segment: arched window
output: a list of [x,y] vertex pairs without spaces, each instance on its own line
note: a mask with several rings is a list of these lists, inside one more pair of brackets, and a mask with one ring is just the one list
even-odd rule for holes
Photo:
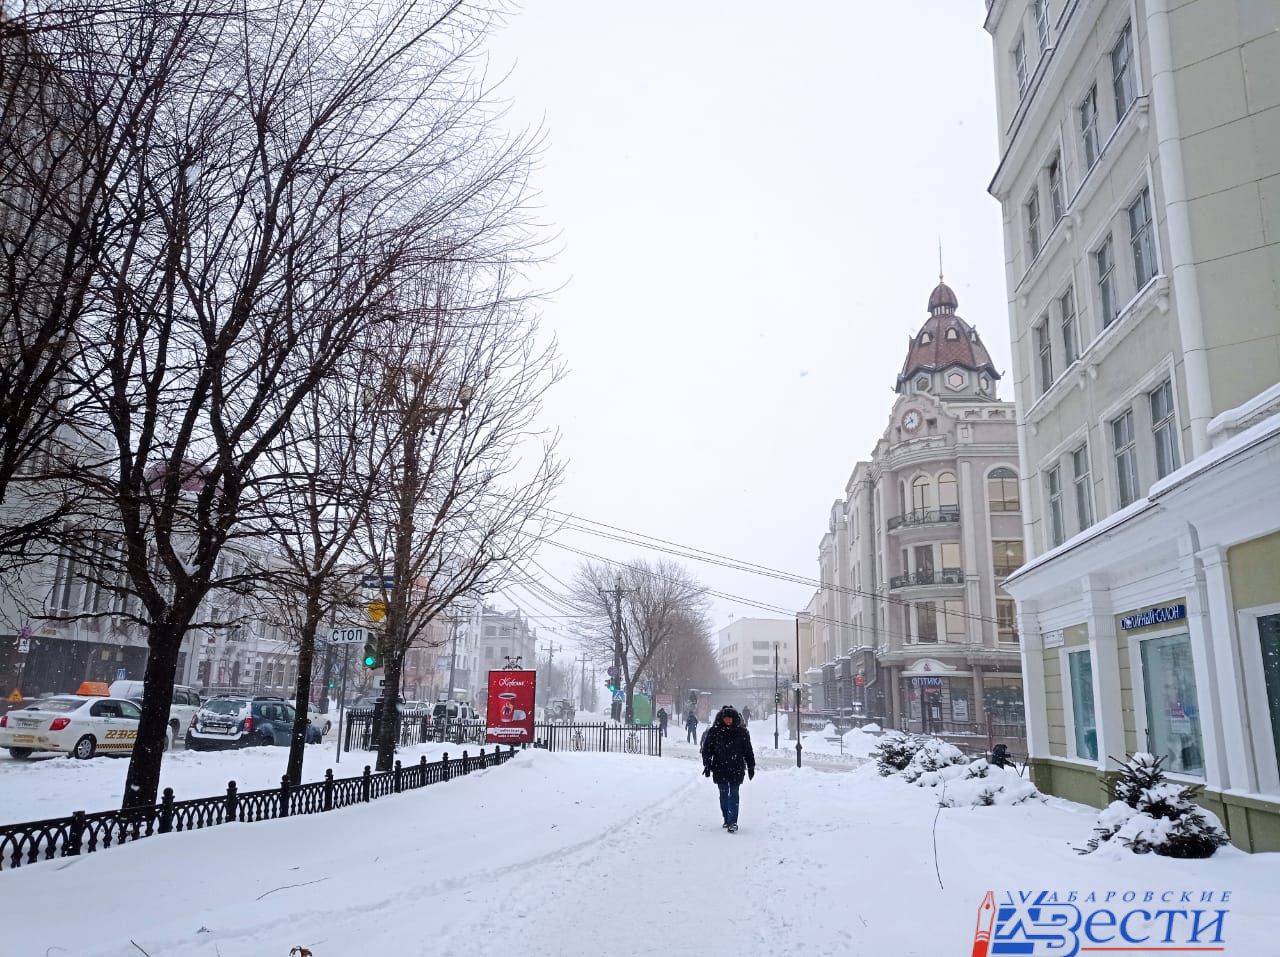
[[919,337],[919,343],[922,345],[926,345],[932,342],[932,335],[927,331],[921,333]]
[[949,327],[946,331],[944,337],[947,341],[958,341],[958,330],[954,327]]
[[929,506],[929,498],[930,482],[927,476],[920,476],[913,480],[911,488],[912,498],[912,510],[918,512],[926,510]]
[[938,476],[938,504],[940,508],[953,508],[958,506],[958,493],[955,473],[945,472]]
[[1012,469],[1003,467],[992,470],[987,479],[988,504],[990,512],[1020,512],[1020,502],[1018,476]]

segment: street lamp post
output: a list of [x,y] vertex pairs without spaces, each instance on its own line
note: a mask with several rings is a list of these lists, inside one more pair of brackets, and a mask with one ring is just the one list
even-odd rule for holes
[[797,616],[795,623],[795,682],[794,686],[795,700],[796,740],[796,756],[797,768],[801,768],[802,762],[801,725],[801,697],[800,674],[800,622]]
[[774,704],[775,723],[774,740],[774,750],[779,749],[779,706],[780,702],[778,685],[779,677],[779,644],[774,641],[775,659],[775,666],[774,683],[775,687]]

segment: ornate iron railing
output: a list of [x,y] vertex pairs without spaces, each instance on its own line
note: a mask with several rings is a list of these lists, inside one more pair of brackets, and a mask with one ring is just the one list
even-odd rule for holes
[[964,573],[962,569],[954,568],[944,568],[940,570],[929,569],[892,577],[889,584],[891,589],[896,589],[913,586],[926,585],[958,585],[964,583]]
[[[437,723],[428,711],[407,711],[398,713],[399,726],[396,736],[397,747],[406,747],[416,744],[434,742],[460,745],[484,743],[486,728],[482,721]],[[344,753],[354,750],[376,750],[383,716],[374,709],[351,709],[342,716],[342,736]]]
[[948,506],[935,509],[918,510],[889,518],[887,525],[889,531],[893,531],[899,528],[946,523],[958,523],[960,519],[960,510],[958,506]]
[[285,776],[277,788],[239,793],[235,781],[229,782],[225,795],[177,801],[172,788],[165,788],[159,806],[88,813],[78,811],[67,817],[0,826],[0,869],[95,852],[157,834],[195,830],[235,822],[253,822],[298,815],[321,813],[440,782],[483,768],[501,765],[516,754],[515,748],[486,750],[482,747],[475,757],[464,751],[459,759],[443,755],[439,761],[428,763],[426,757],[404,768],[398,760],[392,770],[375,773],[366,765],[361,775],[337,780],[329,768],[323,780],[293,787]]
[[660,730],[657,726],[633,726],[608,723],[592,724],[535,723],[535,746],[554,751],[584,751],[606,753],[630,753],[651,756],[662,756],[662,740]]

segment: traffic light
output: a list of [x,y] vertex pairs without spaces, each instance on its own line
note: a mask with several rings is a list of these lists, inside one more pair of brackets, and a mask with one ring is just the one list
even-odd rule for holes
[[606,677],[606,687],[610,692],[614,692],[619,688],[618,679],[611,677]]
[[774,701],[775,705],[779,705],[781,702],[781,696],[782,698],[781,692],[775,692]]
[[375,669],[382,666],[382,654],[380,646],[379,636],[372,634],[365,640],[363,651],[362,663],[366,668]]

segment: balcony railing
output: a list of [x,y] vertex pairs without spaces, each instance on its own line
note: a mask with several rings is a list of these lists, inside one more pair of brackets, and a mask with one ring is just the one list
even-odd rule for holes
[[890,589],[897,589],[914,586],[945,585],[958,585],[964,583],[964,573],[962,569],[956,568],[944,568],[940,570],[926,570],[895,576],[889,580]]
[[908,527],[946,523],[958,523],[960,519],[960,511],[958,506],[947,506],[934,509],[920,510],[893,517],[888,520],[888,529],[892,531],[902,527]]

